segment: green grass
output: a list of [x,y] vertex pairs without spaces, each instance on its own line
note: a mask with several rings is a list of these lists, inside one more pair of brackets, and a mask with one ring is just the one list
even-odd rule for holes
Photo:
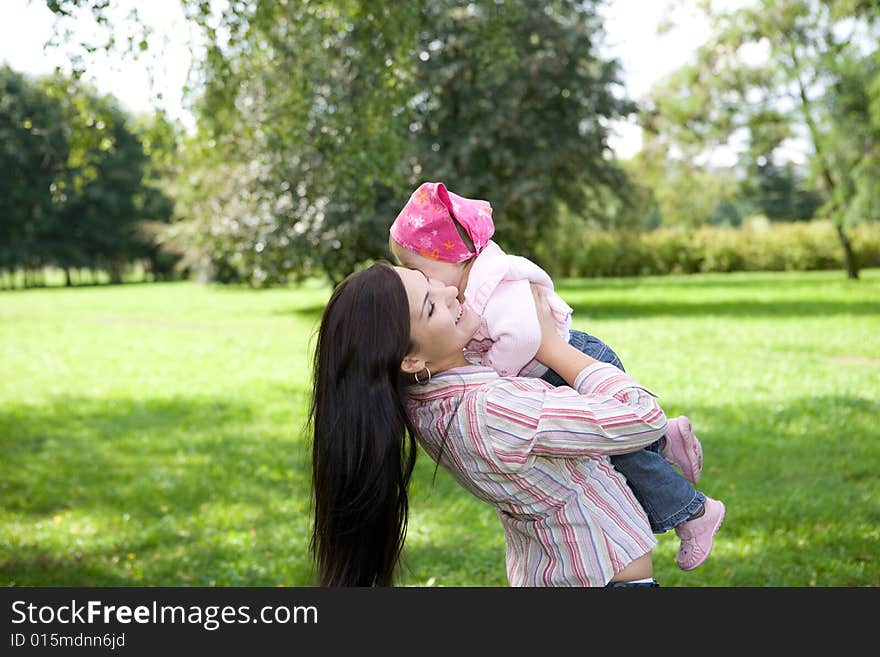
[[[320,287],[259,291],[170,283],[0,292],[0,584],[33,586],[310,585],[313,581],[307,550],[309,531],[309,461],[302,429],[308,400],[309,358],[315,325],[330,290]],[[563,281],[558,288],[575,310],[575,325],[609,342],[635,377],[657,393],[668,415],[689,414],[705,448],[705,469],[699,489],[726,502],[729,511],[710,560],[696,572],[684,573],[673,564],[678,539],[671,532],[659,537],[654,573],[663,586],[877,586],[880,576],[880,270],[868,270],[859,282],[846,281],[839,272],[711,275],[656,278]],[[432,487],[433,463],[421,455],[412,492],[412,513],[402,585],[505,585],[503,534],[493,511],[464,492],[441,470]]]

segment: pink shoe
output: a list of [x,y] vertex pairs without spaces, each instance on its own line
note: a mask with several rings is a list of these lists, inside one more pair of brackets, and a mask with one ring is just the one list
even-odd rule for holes
[[693,432],[691,423],[686,416],[681,416],[668,422],[665,445],[660,451],[661,456],[671,464],[677,466],[688,481],[696,485],[700,479],[702,468],[702,446]]
[[680,548],[676,556],[677,565],[683,570],[689,571],[698,567],[707,559],[713,548],[714,537],[720,527],[725,515],[725,507],[722,502],[707,497],[704,504],[704,512],[702,516],[685,522],[674,529],[681,540]]

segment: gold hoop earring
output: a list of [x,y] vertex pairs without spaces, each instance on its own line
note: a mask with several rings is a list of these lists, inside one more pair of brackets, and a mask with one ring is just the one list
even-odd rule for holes
[[427,384],[431,379],[431,373],[428,367],[426,365],[425,368],[427,375],[426,380],[420,381],[418,376],[418,372],[413,374],[415,380],[417,384],[423,385]]

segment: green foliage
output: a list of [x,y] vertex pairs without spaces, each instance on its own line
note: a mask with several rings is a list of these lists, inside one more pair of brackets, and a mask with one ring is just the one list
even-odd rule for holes
[[778,221],[800,221],[812,219],[823,203],[823,199],[817,192],[807,189],[803,177],[790,162],[778,167],[773,161],[760,157],[750,168],[750,173],[743,182],[739,195],[744,199],[749,199],[753,208],[771,220]]
[[560,204],[573,214],[606,223],[609,205],[625,203],[631,196],[624,173],[609,159],[607,121],[630,113],[635,107],[615,96],[619,73],[616,62],[602,60],[598,52],[603,27],[592,2],[437,2],[429,4],[428,26],[420,35],[420,55],[415,74],[417,91],[410,147],[410,181],[441,180],[461,195],[491,200],[498,225],[499,239],[523,255],[534,256],[535,244],[556,225]]
[[[766,219],[740,229],[704,226],[695,229],[665,228],[649,232],[597,230],[582,222],[569,224],[539,246],[542,262],[549,262],[548,270],[555,276],[607,277],[612,276],[636,276],[712,272],[763,271],[804,271],[842,268],[842,254],[837,246],[834,227],[827,222],[767,223]],[[880,227],[876,224],[863,224],[852,228],[851,238],[855,256],[860,267],[880,267]]]
[[[642,116],[649,140],[680,149],[689,161],[708,147],[729,143],[732,137],[746,135],[749,146],[743,156],[752,172],[747,186],[759,190],[770,181],[753,163],[763,160],[775,165],[774,155],[789,137],[803,133],[811,147],[811,186],[826,202],[818,214],[835,222],[843,255],[842,264],[852,279],[859,275],[847,233],[855,222],[879,218],[876,185],[880,144],[876,108],[880,100],[879,68],[880,14],[876,4],[841,0],[762,0],[735,10],[709,13],[714,26],[710,39],[700,48],[694,61],[679,69],[653,91],[651,102]],[[765,197],[764,210],[775,216],[778,209],[768,207]],[[747,57],[757,51],[765,52],[766,57]],[[803,199],[814,206],[819,197]]]
[[[593,1],[553,0],[553,2],[426,0],[404,3],[387,0],[320,0],[307,3],[252,0],[220,5],[183,0],[184,11],[205,37],[206,51],[195,63],[193,95],[200,131],[187,146],[186,173],[192,188],[177,184],[175,213],[181,222],[166,234],[166,242],[186,251],[185,263],[211,279],[264,286],[320,272],[335,282],[367,260],[387,255],[387,229],[413,188],[425,180],[442,180],[460,194],[490,199],[505,222],[505,234],[524,254],[556,221],[560,204],[578,214],[602,220],[609,205],[622,214],[629,199],[625,177],[611,159],[607,145],[607,122],[633,111],[633,105],[619,98],[617,65],[597,53],[603,30]],[[85,7],[103,13],[98,3],[68,0],[51,8],[63,16]]]
[[833,171],[835,183],[829,207],[837,211],[843,224],[850,225],[866,220],[880,220],[880,124],[880,113],[872,116],[872,103],[876,112],[880,105],[880,47],[871,56],[857,54],[839,55],[834,62],[838,76],[831,93],[822,98],[830,121],[822,136],[824,152]]
[[[330,291],[323,285],[261,291],[171,283],[125,287],[33,290],[2,294],[0,332],[5,376],[0,389],[0,583],[18,586],[307,586],[315,583],[307,552],[310,527],[308,439],[304,433],[314,329]],[[699,489],[726,502],[729,514],[717,537],[712,557],[699,570],[684,574],[673,562],[678,541],[672,532],[659,536],[654,558],[656,577],[663,586],[875,586],[880,580],[880,479],[878,368],[880,364],[880,270],[868,270],[856,286],[835,272],[707,275],[681,277],[556,281],[561,294],[574,308],[575,326],[608,341],[634,376],[658,394],[667,415],[689,414],[704,447],[705,467]],[[505,586],[504,539],[496,514],[440,470],[432,483],[433,464],[421,453],[412,488],[412,512],[401,584],[417,586]]]
[[234,236],[217,222],[217,213],[195,212],[197,234],[221,234],[216,244],[209,238],[198,251],[222,262],[237,278],[258,284],[278,282],[291,275],[320,271],[337,281],[363,261],[386,255],[387,229],[411,189],[424,180],[442,180],[462,195],[492,199],[504,238],[528,253],[540,227],[552,225],[560,201],[576,211],[584,210],[589,193],[623,186],[621,173],[602,157],[606,151],[604,119],[618,116],[630,107],[612,96],[616,67],[599,59],[594,48],[601,29],[590,3],[557,2],[546,4],[475,2],[406,3],[314,3],[307,7],[261,2],[249,6],[246,31],[228,15],[225,23],[236,37],[236,47],[211,54],[205,63],[207,81],[203,121],[219,144],[229,143],[232,151],[244,148],[248,166],[259,168],[254,176],[230,176],[236,187],[219,195],[223,215],[236,218],[242,231]]
[[259,0],[232,5],[220,18],[205,4],[189,9],[213,45],[200,63],[199,142],[191,156],[197,186],[211,179],[214,194],[198,191],[184,200],[179,213],[188,225],[176,229],[176,239],[187,247],[188,257],[222,280],[246,281],[254,285],[267,285],[317,272],[338,281],[363,259],[387,254],[387,229],[405,189],[400,170],[406,138],[406,102],[412,96],[411,60],[420,19],[420,3],[344,2],[281,3]]
[[0,269],[10,269],[19,264],[37,265],[41,260],[40,242],[53,213],[53,186],[68,157],[69,147],[64,130],[64,109],[61,103],[48,95],[39,87],[7,66],[0,68],[0,189]]
[[[644,149],[623,165],[635,186],[648,191],[649,199],[643,199],[639,205],[642,220],[636,222],[633,227],[651,228],[657,225],[670,226],[698,227],[711,222],[724,204],[744,206],[735,170],[729,169],[717,169],[697,167],[685,161],[670,157],[664,146],[656,142],[647,141]],[[738,224],[741,212],[736,208],[731,224]]]
[[[499,242],[548,266],[558,257],[539,245],[558,227],[581,223],[611,229],[740,225],[751,213],[785,221],[822,217],[834,222],[848,275],[859,275],[849,226],[879,217],[880,59],[877,6],[856,0],[761,0],[756,5],[710,14],[713,34],[694,59],[657,88],[642,111],[645,148],[631,163],[616,164],[608,155],[606,125],[635,109],[618,94],[617,64],[598,55],[603,30],[593,2],[554,2],[425,0],[404,4],[381,0],[319,0],[307,3],[245,0],[227,5],[181,0],[186,13],[206,38],[207,48],[195,64],[193,93],[200,129],[177,155],[182,168],[169,176],[178,224],[160,233],[167,249],[185,256],[180,266],[207,279],[267,286],[321,272],[333,282],[370,259],[386,256],[386,229],[413,187],[424,180],[443,180],[461,194],[489,199],[495,205]],[[703,159],[708,150],[742,136],[747,145],[736,168],[710,168]],[[808,173],[777,159],[782,145],[804,133],[814,148]],[[48,4],[61,17],[89,9],[107,29],[106,3],[65,0]],[[763,48],[767,57],[750,57]]]
[[37,269],[50,265],[66,269],[82,267],[109,270],[112,280],[119,281],[125,263],[144,256],[153,246],[136,228],[142,220],[167,221],[170,216],[170,202],[158,189],[147,186],[143,178],[148,159],[138,136],[129,125],[129,118],[111,97],[103,96],[76,80],[58,75],[31,80],[5,67],[0,70],[0,83],[4,91],[0,105],[0,132],[3,139],[0,214],[0,269]]

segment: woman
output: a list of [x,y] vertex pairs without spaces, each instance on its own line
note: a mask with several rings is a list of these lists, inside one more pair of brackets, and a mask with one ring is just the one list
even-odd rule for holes
[[502,378],[490,368],[469,365],[462,352],[481,319],[463,310],[455,288],[426,278],[420,272],[379,263],[349,277],[336,288],[323,314],[314,359],[314,386],[310,417],[313,433],[313,489],[315,516],[311,547],[322,586],[391,585],[404,542],[408,515],[408,487],[416,456],[416,441],[465,488],[497,509],[507,539],[507,574],[511,586],[601,586],[628,581],[653,585],[651,551],[656,542],[644,513],[622,477],[611,465],[607,456],[639,449],[659,439],[666,430],[666,417],[650,393],[614,366],[601,363],[572,347],[557,335],[546,299],[535,295],[543,332],[537,359],[561,375],[572,386],[556,388],[537,378]]

